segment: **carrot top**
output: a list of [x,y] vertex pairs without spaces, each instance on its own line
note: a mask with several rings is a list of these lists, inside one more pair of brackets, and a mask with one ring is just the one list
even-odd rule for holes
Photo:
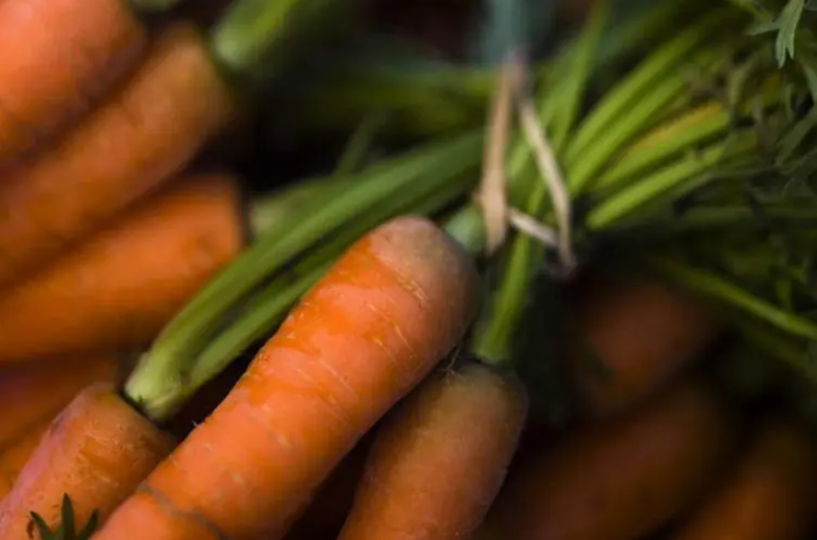
[[61,518],[60,523],[53,531],[38,514],[32,512],[32,522],[36,528],[41,540],[90,540],[91,536],[95,531],[98,525],[98,519],[96,511],[83,526],[82,524],[79,530],[75,532],[75,523],[73,506],[68,495],[64,495],[61,506]]

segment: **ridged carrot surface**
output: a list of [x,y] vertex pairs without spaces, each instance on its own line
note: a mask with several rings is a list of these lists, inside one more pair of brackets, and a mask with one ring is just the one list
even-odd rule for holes
[[168,27],[157,39],[147,59],[128,81],[73,129],[66,133],[55,146],[0,181],[0,285],[34,270],[104,225],[135,201],[178,173],[197,153],[208,138],[224,126],[232,116],[234,103],[230,91],[216,69],[196,29],[191,25],[181,23]]
[[111,226],[99,231],[75,249],[53,261],[44,269],[0,295],[0,362],[24,362],[43,357],[92,350],[125,350],[147,344],[195,292],[236,256],[243,246],[243,221],[238,182],[233,176],[224,174],[191,174],[147,198],[119,217]]
[[33,149],[80,117],[108,92],[116,83],[130,74],[148,47],[148,33],[125,0],[3,0],[0,4],[0,50],[4,51],[0,68],[0,165],[6,165]]
[[205,422],[199,425],[172,454],[156,468],[133,496],[122,504],[94,539],[179,540],[240,540],[281,538],[319,485],[373,424],[430,372],[434,365],[460,341],[475,309],[476,274],[468,254],[432,223],[422,218],[396,218],[360,239],[340,258],[293,311],[273,338],[265,345],[231,393]]
[[375,440],[350,514],[338,540],[454,540],[470,537],[483,520],[504,481],[507,469],[515,452],[526,417],[526,393],[517,381],[480,364],[470,364],[427,381],[388,419]]
[[71,498],[78,523],[85,523],[95,509],[103,521],[115,507],[130,494],[135,487],[173,447],[174,442],[118,396],[111,384],[99,383],[87,387],[54,420],[39,445],[23,468],[13,489],[0,504],[0,538],[7,540],[31,540],[33,528],[30,512],[37,512],[52,528],[60,519],[60,504],[65,493]]

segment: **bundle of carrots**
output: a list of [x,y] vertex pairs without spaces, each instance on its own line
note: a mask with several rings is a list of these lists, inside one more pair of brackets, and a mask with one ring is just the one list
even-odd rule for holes
[[[474,29],[441,58],[383,39],[374,8],[314,0],[217,0],[199,6],[171,0],[95,0],[90,4],[64,0],[8,0],[0,6],[0,36],[45,35],[39,24],[57,27],[0,70],[0,165],[7,176],[0,184],[0,536],[10,540],[181,540],[600,539],[801,539],[817,531],[817,459],[812,264],[817,228],[812,145],[817,138],[817,49],[804,2],[611,1],[549,10],[522,0],[489,0],[457,25]],[[575,32],[546,32],[572,24],[583,13]],[[433,2],[411,15],[438,14]]]

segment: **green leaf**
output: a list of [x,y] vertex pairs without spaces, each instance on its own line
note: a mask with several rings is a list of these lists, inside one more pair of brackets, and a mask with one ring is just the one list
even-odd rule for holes
[[785,64],[787,57],[794,58],[796,32],[803,12],[805,7],[805,0],[788,0],[777,21],[779,29],[776,44],[776,56],[778,63],[781,67]]
[[72,503],[69,496],[65,494],[62,500],[61,511],[61,523],[52,530],[41,516],[35,512],[31,512],[31,520],[38,533],[41,540],[89,540],[96,530],[98,523],[98,511],[94,510],[90,518],[79,532],[74,532],[75,522],[75,515]]

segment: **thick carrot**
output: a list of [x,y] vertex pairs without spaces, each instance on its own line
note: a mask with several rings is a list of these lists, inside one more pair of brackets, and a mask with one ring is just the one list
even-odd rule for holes
[[243,246],[243,219],[238,185],[234,176],[223,174],[193,174],[148,198],[76,248],[0,296],[0,362],[16,362],[81,351],[125,349],[147,344],[199,288],[234,258]]
[[194,538],[198,540],[268,538],[280,538],[309,500],[313,491],[368,429],[404,395],[411,390],[462,337],[475,308],[476,274],[466,253],[430,221],[405,216],[384,224],[357,241],[308,293],[258,355],[226,400],[150,475],[133,496],[123,503],[94,538],[101,540],[118,538],[164,540]]
[[580,399],[589,414],[600,415],[614,414],[635,406],[658,391],[713,342],[720,328],[716,319],[699,303],[682,292],[652,281],[619,281],[590,286],[589,290],[581,290],[577,319],[584,346],[571,346],[568,365]]
[[468,538],[481,523],[504,481],[506,471],[515,452],[527,412],[526,393],[516,380],[479,363],[473,363],[429,380],[420,387],[384,426],[376,439],[349,517],[340,535],[339,540],[435,539],[439,540]]
[[300,24],[321,13],[326,0],[293,0],[285,3],[236,0],[210,36],[202,36],[192,23],[180,22],[166,26],[145,61],[130,79],[71,130],[63,134],[55,146],[14,171],[0,183],[0,285],[4,285],[64,251],[113,218],[126,207],[181,171],[214,135],[225,130],[239,111],[236,89],[250,93],[267,80],[255,75],[275,73],[277,65],[266,65],[271,57],[280,62],[294,49],[292,42],[308,24],[289,26],[296,18]]
[[0,447],[13,440],[46,418],[50,419],[82,389],[93,382],[102,381],[113,382],[117,376],[118,360],[111,355],[98,354],[90,357],[60,358],[38,363],[6,367],[0,373]]
[[0,163],[7,164],[36,148],[45,140],[79,118],[117,82],[129,74],[148,48],[148,32],[135,11],[142,2],[119,0],[4,0],[0,5],[0,50],[5,51],[0,67]]
[[808,537],[817,519],[817,445],[810,434],[801,427],[782,419],[775,419],[762,425],[746,455],[736,464],[736,468],[723,481],[722,485],[707,498],[699,510],[686,520],[678,532],[669,537],[676,540],[717,540],[728,538],[747,540],[794,540]]
[[4,498],[12,489],[21,471],[47,431],[53,418],[49,417],[32,426],[24,433],[20,434],[17,438],[10,441],[0,447],[0,501]]
[[86,387],[52,423],[39,445],[21,471],[13,488],[0,505],[0,536],[5,540],[28,540],[33,538],[34,525],[29,512],[36,512],[51,526],[60,519],[60,503],[65,493],[71,497],[77,520],[81,523],[87,521],[95,509],[103,520],[173,447],[173,441],[116,394],[111,384],[101,383]]
[[5,178],[0,186],[0,283],[8,282],[58,254],[121,212],[124,208],[178,171],[198,150],[207,137],[221,126],[232,113],[232,100],[192,26],[175,25],[158,37],[150,55],[131,80],[50,150]]
[[481,539],[512,538],[516,540],[636,540],[684,511],[699,498],[731,454],[737,440],[735,420],[722,403],[701,387],[684,383],[627,416],[583,425],[557,442],[553,447],[514,471],[491,513]]

